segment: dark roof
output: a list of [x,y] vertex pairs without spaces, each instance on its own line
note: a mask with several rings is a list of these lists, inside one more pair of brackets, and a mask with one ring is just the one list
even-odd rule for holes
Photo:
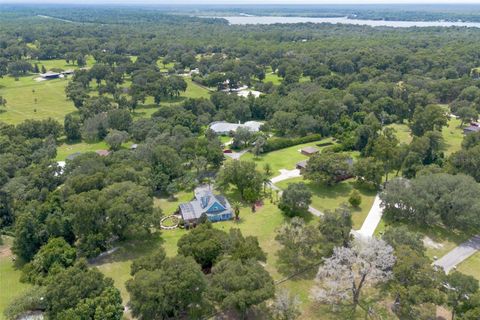
[[308,146],[301,149],[301,151],[305,153],[312,154],[319,152],[319,149],[316,148],[312,146]]
[[305,169],[307,166],[307,160],[303,160],[305,161],[301,161],[296,164],[297,169],[299,167]]

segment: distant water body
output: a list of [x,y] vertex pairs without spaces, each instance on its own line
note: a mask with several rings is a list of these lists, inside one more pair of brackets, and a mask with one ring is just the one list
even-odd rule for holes
[[450,27],[454,26],[463,27],[471,27],[480,28],[480,23],[472,22],[460,22],[438,21],[395,21],[373,20],[352,19],[345,17],[328,18],[304,17],[293,17],[271,16],[227,16],[221,18],[226,19],[231,25],[268,24],[273,24],[314,23],[346,24],[357,25],[366,25],[374,27],[378,27],[382,26],[399,28],[418,27]]

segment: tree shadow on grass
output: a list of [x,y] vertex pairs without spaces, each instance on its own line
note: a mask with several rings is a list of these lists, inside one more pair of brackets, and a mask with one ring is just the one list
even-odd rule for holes
[[123,241],[119,242],[113,244],[113,248],[117,248],[113,252],[94,259],[91,264],[96,266],[108,263],[119,262],[136,259],[142,256],[151,254],[160,248],[165,241],[159,232],[148,234],[144,234],[137,236],[133,236]]

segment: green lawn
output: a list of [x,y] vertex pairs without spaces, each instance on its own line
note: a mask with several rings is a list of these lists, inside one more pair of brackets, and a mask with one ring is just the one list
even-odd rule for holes
[[405,124],[391,124],[386,127],[394,129],[396,132],[396,136],[400,143],[404,143],[409,144],[412,140],[411,132],[409,127]]
[[11,77],[0,78],[0,95],[7,100],[6,108],[1,108],[7,111],[0,113],[0,121],[13,124],[17,124],[27,119],[45,119],[50,117],[55,119],[62,123],[66,114],[76,110],[72,102],[67,100],[64,91],[68,81],[63,79],[58,79],[38,82],[33,79],[37,76],[25,76],[16,81]]
[[267,163],[269,163],[271,167],[273,177],[279,174],[278,170],[282,169],[286,169],[290,170],[294,169],[297,162],[308,159],[308,157],[300,153],[299,150],[307,146],[312,146],[317,147],[320,151],[326,147],[318,147],[317,145],[321,143],[325,143],[333,141],[329,138],[325,139],[314,142],[298,145],[279,150],[273,151],[263,155],[256,157],[251,153],[247,153],[242,156],[241,160],[248,160],[256,162],[258,170],[263,170],[263,166]]
[[399,222],[389,223],[382,219],[375,232],[376,235],[381,235],[388,228],[393,228],[405,225],[411,230],[429,238],[437,244],[437,247],[431,246],[426,246],[426,253],[429,258],[433,259],[435,256],[439,258],[470,238],[473,234],[452,230],[447,227],[435,226],[429,227],[425,226],[421,226]]
[[462,128],[459,127],[461,122],[459,119],[451,118],[448,123],[448,126],[443,128],[442,133],[446,146],[445,153],[447,156],[461,149],[461,145],[464,136]]
[[[279,248],[279,244],[275,241],[275,231],[286,219],[277,207],[268,200],[265,200],[263,206],[253,214],[248,206],[244,206],[241,210],[239,222],[231,221],[213,223],[214,227],[226,231],[232,228],[240,228],[245,236],[252,235],[258,238],[260,245],[267,254],[267,259],[266,268],[276,281],[284,277],[277,272],[276,265],[277,258],[275,254]],[[163,245],[168,255],[171,256],[175,255],[177,251],[177,243],[181,236],[189,232],[180,228],[175,230],[165,230],[161,232],[161,237],[156,236],[147,241],[130,241],[121,245],[119,250],[97,267],[108,276],[114,279],[116,285],[120,290],[125,301],[128,299],[128,294],[125,289],[124,282],[130,278],[129,273],[132,259],[153,251],[158,246]],[[293,279],[282,285],[288,287],[292,292],[300,295],[304,308],[310,308],[309,291],[313,284],[312,279]],[[169,201],[160,197],[155,200],[155,205],[161,208],[165,214],[170,214],[175,211],[179,203],[190,200],[193,194],[190,192],[181,192],[175,201]],[[232,201],[238,200],[238,193],[231,191],[224,194]],[[315,217],[309,216],[310,223],[315,223]]]
[[67,156],[77,152],[83,153],[88,152],[94,152],[98,150],[102,150],[106,149],[107,151],[109,148],[105,141],[99,141],[101,142],[91,143],[82,142],[70,144],[71,143],[66,143],[62,144],[57,147],[57,155],[56,160],[61,161],[65,160]]
[[[447,126],[442,129],[442,135],[444,139],[445,145],[445,155],[447,156],[454,152],[461,150],[461,144],[464,136],[462,128],[460,126],[461,120],[452,117],[449,121]],[[412,138],[410,130],[407,124],[392,124],[387,126],[396,130],[396,135],[400,142],[408,144],[411,142]]]
[[[347,180],[331,186],[321,184],[317,184],[299,177],[282,181],[276,184],[276,185],[282,189],[286,189],[290,183],[295,183],[304,182],[313,194],[311,206],[323,212],[327,210],[333,210],[339,207],[343,204],[347,204],[350,208],[352,212],[353,226],[354,229],[360,229],[373,204],[376,193],[375,191],[365,189],[357,186],[355,181],[352,179]],[[359,208],[351,208],[348,203],[348,198],[354,189],[358,190],[361,194],[362,200],[361,204]]]
[[10,237],[3,237],[4,243],[0,248],[0,252],[2,252],[2,255],[0,255],[0,320],[4,320],[5,318],[3,313],[5,309],[10,303],[13,299],[30,287],[30,285],[20,282],[21,271],[15,268],[10,255],[4,253],[7,247],[11,246],[12,240]]
[[[78,65],[75,64],[75,65],[70,62],[71,63],[67,64],[65,59],[53,59],[51,60],[31,60],[32,65],[37,64],[40,69],[41,69],[42,64],[46,69],[47,71],[52,69],[55,68],[66,70],[71,69],[79,69]],[[87,56],[86,63],[86,67],[90,67],[94,65],[95,61],[95,59],[91,56]]]
[[[187,98],[204,98],[209,99],[211,92],[207,89],[198,85],[189,78],[183,78],[187,83],[187,90],[181,93],[180,97],[171,99],[165,99],[161,101],[161,105],[168,104],[179,104]],[[154,112],[158,110],[158,106],[154,102],[153,97],[147,97],[144,105],[140,105],[135,111],[134,118],[147,118],[151,116]]]
[[480,281],[480,251],[479,251],[457,266],[457,270],[463,273],[474,277],[478,280]]

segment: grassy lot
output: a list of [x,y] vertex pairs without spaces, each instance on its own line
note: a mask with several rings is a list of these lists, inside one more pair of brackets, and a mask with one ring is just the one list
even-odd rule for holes
[[411,142],[412,138],[410,128],[405,124],[391,124],[386,127],[394,129],[396,132],[396,136],[400,143],[404,143],[408,144]]
[[[54,59],[52,60],[31,60],[32,65],[37,64],[40,69],[41,69],[42,64],[46,69],[47,71],[53,69],[53,68],[57,68],[65,70],[72,69],[79,69],[78,65],[70,63],[68,64],[67,65],[66,60],[62,59]],[[90,67],[94,65],[95,61],[96,60],[92,57],[94,56],[87,56],[86,63],[86,67]]]
[[[109,150],[109,147],[105,141],[101,141],[93,143],[82,142],[72,143],[63,143],[57,147],[57,155],[56,160],[61,161],[65,160],[67,156],[77,152],[83,153],[88,152],[94,152],[100,150]],[[126,142],[122,144],[122,149],[129,149],[133,142]]]
[[[442,129],[442,135],[444,139],[445,145],[445,155],[447,156],[454,152],[461,150],[461,144],[464,136],[462,128],[460,126],[461,120],[452,117],[449,121],[447,126]],[[392,124],[387,126],[396,130],[396,135],[400,142],[409,144],[411,142],[412,138],[410,130],[407,124]]]
[[459,265],[457,266],[457,270],[463,273],[474,277],[480,281],[480,252],[477,252]]
[[13,299],[30,287],[30,285],[20,282],[21,271],[15,268],[13,263],[9,252],[9,248],[12,243],[12,238],[8,237],[3,237],[4,244],[0,246],[0,320],[4,320],[5,318],[3,313],[5,309],[10,303]]
[[435,244],[436,246],[426,245],[426,255],[431,258],[435,257],[440,258],[457,246],[470,238],[473,234],[451,230],[450,229],[438,226],[432,227],[420,226],[411,224],[401,223],[402,222],[388,223],[383,218],[375,231],[376,236],[383,234],[386,229],[391,227],[395,228],[404,225],[409,229],[431,239]]
[[[180,97],[171,99],[166,99],[162,100],[161,104],[179,104],[187,98],[204,98],[209,99],[211,92],[207,89],[198,85],[189,78],[183,78],[187,83],[187,90],[181,93]],[[154,112],[158,110],[158,106],[154,102],[153,97],[147,97],[144,105],[140,105],[134,112],[134,118],[147,118],[151,116]]]
[[56,119],[62,123],[66,114],[76,110],[72,102],[66,99],[64,90],[68,82],[63,79],[50,80],[38,82],[33,79],[37,76],[25,76],[16,81],[11,77],[5,77],[0,79],[0,96],[2,96],[8,101],[4,112],[0,113],[0,121],[13,124],[17,124],[27,119],[45,119],[49,117]]
[[348,205],[348,198],[354,189],[358,190],[362,197],[362,201],[359,208],[349,208],[352,210],[353,228],[356,229],[360,229],[373,204],[376,193],[375,191],[365,189],[357,186],[353,179],[341,182],[333,186],[328,186],[321,184],[317,184],[299,177],[282,181],[276,184],[276,185],[282,189],[286,189],[290,183],[295,183],[304,182],[313,194],[312,201],[312,206],[320,211],[333,210],[339,207],[344,203]]
[[62,144],[57,147],[57,155],[56,160],[61,161],[65,160],[67,156],[77,152],[83,153],[88,152],[94,152],[100,150],[109,149],[108,145],[103,141],[95,143],[90,143],[82,142],[70,144],[71,143],[66,143]]
[[448,123],[448,126],[443,128],[442,133],[446,146],[445,153],[447,156],[461,149],[461,145],[464,136],[462,128],[459,127],[461,122],[459,119],[451,118]]
[[[297,162],[308,159],[308,157],[300,153],[298,150],[308,146],[316,146],[320,143],[325,143],[333,141],[329,138],[325,139],[314,142],[298,145],[275,151],[270,152],[266,154],[256,157],[251,153],[247,153],[241,157],[242,160],[248,160],[256,162],[259,170],[263,170],[263,166],[267,163],[269,163],[271,167],[273,176],[275,176],[278,174],[278,170],[282,169],[286,169],[290,170],[294,169]],[[326,147],[316,147],[320,150]]]

